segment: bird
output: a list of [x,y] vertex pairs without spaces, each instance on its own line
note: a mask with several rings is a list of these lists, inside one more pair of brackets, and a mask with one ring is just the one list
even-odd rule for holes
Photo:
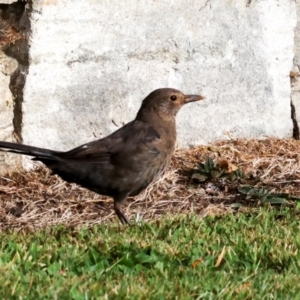
[[180,108],[188,103],[202,100],[206,97],[199,95],[186,95],[178,90],[171,88],[160,88],[150,93],[143,101],[134,120],[126,124],[106,137],[87,143],[66,152],[58,151],[10,142],[0,141],[0,151],[4,151],[14,153],[31,156],[32,160],[41,162],[64,180],[68,182],[75,183],[93,192],[113,198],[115,212],[121,223],[130,225],[129,221],[122,211],[122,207],[128,197],[137,195],[164,172],[168,166],[175,148],[176,138],[176,116]]

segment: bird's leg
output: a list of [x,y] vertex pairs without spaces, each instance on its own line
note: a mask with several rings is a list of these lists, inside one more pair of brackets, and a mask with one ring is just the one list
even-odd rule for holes
[[122,224],[125,224],[130,225],[130,224],[127,218],[121,210],[122,204],[126,200],[127,196],[127,195],[124,197],[114,197],[114,208],[115,212]]

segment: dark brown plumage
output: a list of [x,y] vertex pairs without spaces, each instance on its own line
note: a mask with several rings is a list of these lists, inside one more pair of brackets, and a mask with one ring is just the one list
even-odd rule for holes
[[153,91],[144,99],[135,119],[105,138],[85,144],[67,152],[63,152],[6,142],[0,142],[0,150],[33,156],[33,160],[40,161],[66,181],[76,183],[94,192],[112,197],[114,201],[114,209],[121,222],[129,224],[128,220],[121,210],[122,204],[128,196],[135,196],[144,189],[167,168],[174,150],[176,139],[176,130],[175,117],[180,108],[187,103],[204,99],[201,95],[184,95],[180,91],[169,88],[164,88]]

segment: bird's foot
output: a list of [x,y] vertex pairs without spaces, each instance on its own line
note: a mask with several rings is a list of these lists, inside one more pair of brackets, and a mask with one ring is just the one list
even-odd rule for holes
[[130,223],[127,218],[124,214],[120,209],[118,206],[117,208],[115,204],[115,212],[122,224],[125,224],[130,225]]

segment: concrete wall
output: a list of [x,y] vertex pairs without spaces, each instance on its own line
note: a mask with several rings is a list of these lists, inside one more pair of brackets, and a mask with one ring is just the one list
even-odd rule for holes
[[[14,129],[12,120],[14,116],[14,108],[13,96],[9,88],[10,78],[13,73],[17,68],[17,61],[14,59],[7,56],[2,52],[0,50],[0,140],[11,141],[16,141],[14,134]],[[6,170],[11,166],[16,166],[20,161],[20,157],[19,159],[14,155],[2,152],[0,152],[0,170]]]
[[293,70],[290,75],[292,91],[292,108],[294,124],[294,136],[296,136],[299,140],[300,136],[299,128],[300,116],[300,72],[299,74],[300,68],[300,0],[296,0],[297,12],[297,25],[295,30],[294,49],[294,63]]
[[[28,67],[28,42],[27,38],[29,33],[29,20],[26,16],[25,9],[25,2],[21,2],[17,3],[9,0],[1,0],[0,3],[0,88],[0,140],[19,142],[23,141],[21,135],[22,127],[22,109],[21,105],[23,98],[23,90],[25,83],[25,77]],[[22,158],[12,154],[0,152],[0,173],[4,173],[21,166]]]
[[[291,83],[289,75],[293,67],[293,60],[298,49],[294,41],[298,32],[295,0],[231,0],[165,1],[145,0],[111,1],[83,0],[79,1],[57,0],[37,0],[26,5],[29,15],[31,33],[29,39],[29,66],[24,87],[20,87],[23,93],[21,101],[21,129],[19,133],[24,143],[61,150],[66,150],[86,142],[105,136],[134,118],[142,99],[154,89],[167,86],[179,89],[186,93],[203,93],[208,98],[203,102],[184,107],[178,117],[178,140],[181,147],[229,138],[273,136],[283,138],[292,136],[295,125],[291,116]],[[7,125],[11,117],[5,117]],[[294,104],[297,116],[298,106]]]

